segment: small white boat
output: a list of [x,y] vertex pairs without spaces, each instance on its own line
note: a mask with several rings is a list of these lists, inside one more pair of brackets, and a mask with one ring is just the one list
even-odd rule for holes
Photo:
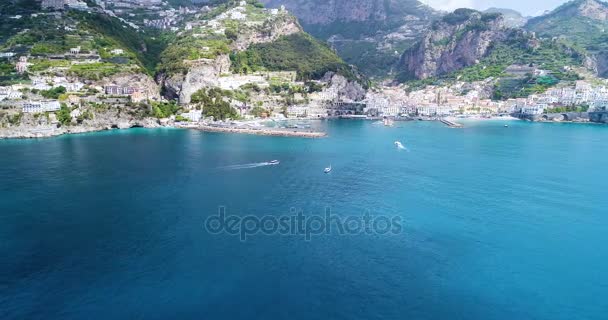
[[398,149],[405,149],[405,148],[401,142],[399,141],[395,141],[394,144]]
[[504,126],[505,127],[509,127],[506,123]]
[[324,169],[324,173],[326,173],[326,174],[331,172],[332,170],[331,164],[330,166]]
[[270,165],[276,165],[280,164],[280,161],[278,160],[273,160],[267,163]]

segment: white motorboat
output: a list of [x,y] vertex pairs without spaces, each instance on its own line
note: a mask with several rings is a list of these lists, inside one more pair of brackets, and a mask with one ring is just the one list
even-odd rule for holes
[[326,173],[326,174],[331,172],[332,170],[331,164],[330,166],[324,169],[324,173]]

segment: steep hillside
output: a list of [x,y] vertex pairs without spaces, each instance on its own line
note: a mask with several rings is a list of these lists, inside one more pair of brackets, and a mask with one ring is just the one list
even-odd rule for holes
[[484,14],[470,9],[459,9],[434,24],[415,48],[405,53],[402,60],[403,71],[398,80],[408,83],[409,88],[423,87],[430,84],[437,85],[449,84],[458,81],[472,82],[485,81],[495,85],[493,98],[502,99],[527,96],[534,93],[544,92],[548,88],[562,81],[572,81],[580,78],[575,70],[582,66],[585,57],[582,53],[563,43],[549,39],[542,40],[520,29],[505,28],[501,14]]
[[188,103],[195,92],[203,88],[220,87],[226,82],[226,75],[235,74],[245,75],[255,73],[284,71],[295,73],[296,79],[302,81],[319,79],[329,72],[337,73],[355,81],[357,75],[328,46],[305,33],[294,16],[283,10],[267,10],[259,2],[250,1],[244,4],[229,2],[217,6],[204,16],[189,22],[187,30],[179,34],[176,40],[171,43],[161,56],[161,63],[159,67],[159,81],[163,82],[166,96],[179,98],[181,103]]
[[283,5],[300,19],[306,31],[319,38],[327,40],[335,47],[340,55],[349,63],[357,65],[365,73],[372,76],[384,77],[398,61],[399,53],[410,47],[433,19],[438,17],[439,13],[415,0],[357,0],[353,1],[339,0],[330,1],[312,0],[308,1],[290,0],[262,0],[267,6],[277,8]]
[[505,27],[502,15],[498,14],[483,14],[477,11],[469,9],[459,9],[432,24],[432,27],[414,47],[404,53],[401,60],[401,65],[406,78],[424,79],[452,72],[474,64],[486,55],[494,42],[506,40],[513,31]]
[[549,37],[558,37],[570,41],[575,44],[585,47],[596,45],[605,35],[606,27],[608,27],[608,4],[604,2],[596,0],[577,0],[566,3],[548,14],[530,19],[526,25],[526,29],[536,32],[538,36]]
[[[141,35],[118,20],[102,13],[86,13],[70,11],[68,12],[55,12],[24,14],[19,17],[2,16],[2,27],[4,31],[0,40],[0,52],[8,52],[16,54],[13,58],[0,60],[1,68],[0,79],[6,84],[28,77],[28,74],[51,74],[74,77],[86,81],[96,81],[122,73],[145,74],[151,75],[154,63],[151,58],[147,56],[146,41]],[[13,66],[17,57],[28,57],[28,73],[17,74]]]
[[608,3],[596,0],[576,0],[564,4],[546,15],[531,19],[524,28],[537,33],[539,37],[543,37],[554,38],[576,47],[587,53],[586,65],[600,76],[604,77],[608,76],[608,32]]

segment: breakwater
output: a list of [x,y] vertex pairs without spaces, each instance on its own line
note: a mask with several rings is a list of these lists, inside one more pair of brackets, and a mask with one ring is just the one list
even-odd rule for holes
[[259,128],[245,128],[230,126],[221,126],[199,125],[187,125],[185,126],[179,126],[179,127],[199,130],[209,132],[234,133],[273,136],[295,137],[312,138],[320,138],[328,136],[325,132],[311,131],[304,131],[285,129]]
[[443,118],[439,121],[446,125],[453,128],[462,128],[463,126],[462,124],[450,121],[451,120],[443,119]]

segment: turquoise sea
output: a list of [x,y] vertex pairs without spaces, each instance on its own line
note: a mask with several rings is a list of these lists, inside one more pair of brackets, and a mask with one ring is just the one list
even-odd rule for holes
[[[0,319],[522,319],[607,319],[608,297],[608,126],[584,124],[552,124],[494,121],[467,122],[464,129],[451,129],[435,122],[404,122],[390,128],[364,121],[333,121],[321,123],[331,135],[324,140],[221,134],[178,129],[113,131],[36,140],[0,140]],[[204,229],[205,220],[216,213],[221,205],[229,215],[286,215],[293,207],[307,214],[322,214],[326,207],[339,216],[384,215],[403,218],[401,234],[319,235],[308,241],[297,235],[254,235],[243,241],[230,234],[211,234]],[[276,166],[254,165],[275,159],[282,161]],[[400,140],[408,150],[396,150],[393,141]],[[334,169],[329,175],[322,172],[329,164]]]

